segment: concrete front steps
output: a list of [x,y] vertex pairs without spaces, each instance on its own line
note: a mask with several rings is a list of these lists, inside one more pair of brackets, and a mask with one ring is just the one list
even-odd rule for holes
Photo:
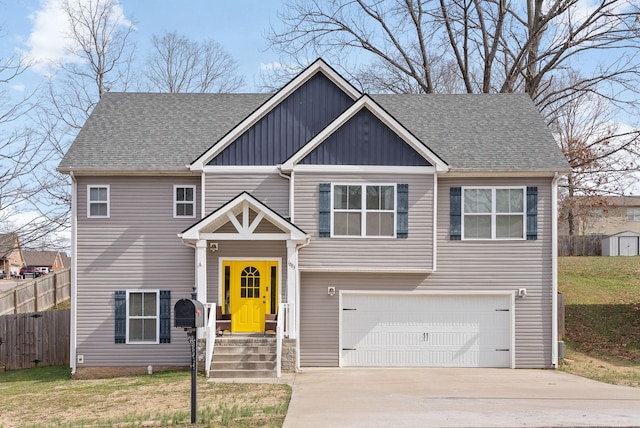
[[209,378],[222,379],[271,378],[276,378],[277,350],[276,339],[274,335],[263,336],[261,333],[244,335],[240,334],[233,334],[229,336],[216,337]]

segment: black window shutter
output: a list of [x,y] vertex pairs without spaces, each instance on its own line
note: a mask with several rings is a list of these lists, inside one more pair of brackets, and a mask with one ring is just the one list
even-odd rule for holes
[[115,291],[115,343],[118,344],[122,343],[126,343],[126,291]]
[[461,206],[462,202],[461,187],[450,187],[450,240],[461,240]]
[[168,290],[160,290],[160,295],[160,343],[171,343],[171,292]]
[[526,240],[537,240],[538,230],[538,187],[527,187],[527,215]]
[[331,202],[330,198],[331,192],[331,183],[319,183],[319,237],[330,237],[331,235],[330,225],[331,207]]
[[408,184],[398,184],[397,187],[397,238],[408,238]]

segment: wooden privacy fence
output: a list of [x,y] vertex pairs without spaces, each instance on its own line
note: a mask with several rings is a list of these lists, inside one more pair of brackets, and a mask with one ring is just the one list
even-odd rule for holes
[[560,236],[558,239],[558,256],[601,256],[601,243],[602,235],[593,235],[579,236],[576,235],[572,236]]
[[12,370],[30,368],[38,366],[69,365],[70,351],[70,310],[57,310],[44,312],[0,316],[0,369]]
[[48,309],[70,298],[70,269],[65,269],[60,271],[47,274],[15,288],[0,294],[0,315],[14,314],[43,311]]

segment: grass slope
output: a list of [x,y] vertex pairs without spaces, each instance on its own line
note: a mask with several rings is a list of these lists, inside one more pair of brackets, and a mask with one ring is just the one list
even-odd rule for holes
[[560,257],[559,262],[559,291],[565,295],[565,311],[566,335],[565,340],[567,344],[566,360],[561,364],[561,369],[584,376],[611,383],[640,387],[640,257]]

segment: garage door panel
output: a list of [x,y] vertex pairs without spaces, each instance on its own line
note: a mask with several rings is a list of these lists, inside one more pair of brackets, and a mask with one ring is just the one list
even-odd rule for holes
[[474,367],[510,367],[511,320],[509,311],[510,296],[468,296],[344,294],[343,299],[343,310],[341,324],[342,343],[341,364],[347,366],[393,366]]

